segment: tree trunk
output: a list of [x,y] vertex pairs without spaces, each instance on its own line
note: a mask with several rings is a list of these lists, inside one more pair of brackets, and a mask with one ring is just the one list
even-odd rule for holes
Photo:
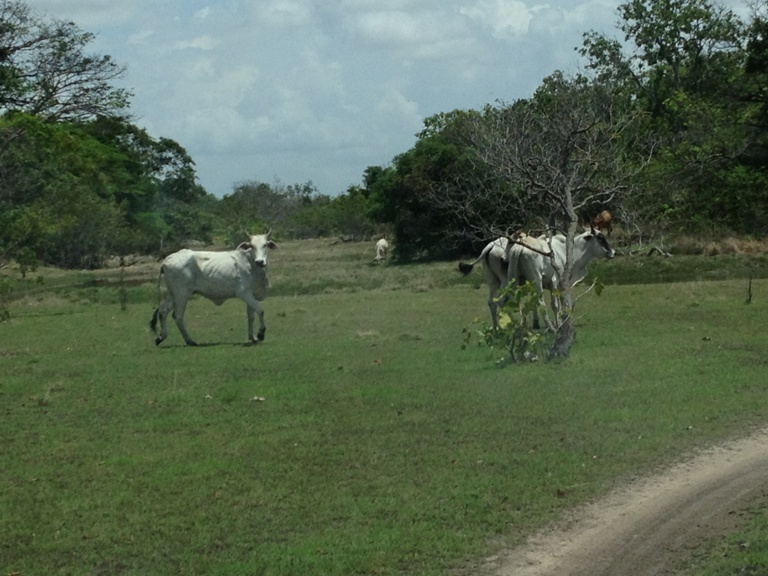
[[560,273],[560,308],[557,321],[557,330],[554,343],[549,354],[549,358],[568,358],[575,339],[575,330],[573,320],[573,279],[574,257],[573,244],[578,226],[577,218],[572,208],[570,193],[566,193],[567,205],[569,209],[570,220],[566,236],[566,260],[564,269]]
[[573,306],[571,289],[569,288],[561,297],[561,308],[558,320],[555,340],[549,353],[550,359],[556,358],[567,359],[575,339],[575,332],[573,320]]

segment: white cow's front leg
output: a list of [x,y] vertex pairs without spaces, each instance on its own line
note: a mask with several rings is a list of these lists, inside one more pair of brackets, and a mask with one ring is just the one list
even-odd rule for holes
[[[542,310],[544,315],[544,320],[548,330],[552,332],[556,332],[556,328],[555,325],[550,318],[542,293],[539,299],[538,308]],[[557,314],[555,311],[555,320],[557,320]],[[540,326],[536,326],[537,330]],[[538,316],[537,312],[535,316]]]
[[533,328],[537,330],[540,328],[539,310],[542,310],[544,315],[544,320],[547,326],[550,331],[555,331],[554,326],[549,316],[544,300],[543,292],[544,288],[543,283],[539,281],[534,283],[538,298],[537,306],[534,308],[533,315]]
[[[264,311],[261,305],[251,294],[243,298],[247,305],[248,329],[248,338],[250,342],[256,343],[264,340],[266,328],[264,320]],[[258,314],[259,320],[259,330],[255,338],[254,335],[254,322],[256,314]]]
[[554,314],[555,322],[559,323],[561,306],[560,302],[560,298],[556,290],[553,290],[551,293],[550,304]]

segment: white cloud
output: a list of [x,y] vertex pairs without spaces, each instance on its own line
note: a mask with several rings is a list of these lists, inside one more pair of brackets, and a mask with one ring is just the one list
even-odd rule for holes
[[131,44],[139,45],[143,44],[147,44],[147,41],[154,35],[154,31],[149,29],[142,29],[133,34],[129,35],[128,42]]
[[386,164],[412,146],[425,116],[458,108],[477,108],[488,102],[529,96],[545,76],[558,68],[571,69],[582,32],[597,26],[609,34],[619,0],[305,0],[212,1],[202,0],[163,2],[148,0],[28,0],[29,7],[72,22],[97,35],[93,51],[110,54],[118,64],[128,66],[124,85],[134,92],[132,111],[139,124],[156,137],[172,138],[185,147],[197,164],[200,182],[214,194],[229,192],[234,182],[255,179],[270,181],[276,177],[287,183],[313,180],[323,193],[335,194],[360,181],[366,166]]
[[399,90],[393,87],[389,87],[381,97],[377,100],[375,110],[382,115],[382,120],[386,123],[394,121],[402,125],[408,126],[415,130],[419,128],[423,120],[422,116],[419,113],[419,105],[414,101],[409,99]]
[[615,3],[608,0],[593,0],[580,4],[570,11],[566,11],[566,17],[568,26],[585,32],[594,29],[603,33],[609,33],[614,30],[616,24],[619,19]]
[[179,49],[186,49],[191,48],[206,51],[214,49],[218,43],[215,39],[208,35],[203,35],[190,40],[178,42],[176,46]]
[[297,27],[307,25],[312,19],[312,10],[311,3],[305,0],[272,0],[267,2],[260,2],[256,7],[256,12],[258,16],[271,26],[286,27]]
[[509,35],[517,36],[527,33],[535,10],[530,8],[523,2],[515,0],[478,0],[472,6],[459,8],[461,13],[489,28],[493,31],[494,36],[499,38]]
[[129,21],[135,13],[135,7],[127,3],[122,3],[111,0],[27,0],[26,3],[33,11],[43,15],[49,15],[56,18],[74,21],[82,28],[87,30],[91,27],[99,27],[106,23],[114,24]]
[[351,26],[354,31],[355,39],[365,46],[381,51],[396,51],[384,57],[398,56],[405,63],[416,60],[463,58],[471,50],[475,44],[457,11],[445,10],[422,10],[367,10],[354,15]]
[[209,18],[211,16],[212,10],[210,7],[204,7],[194,13],[194,17],[199,20],[205,20]]
[[400,46],[418,43],[422,42],[423,31],[418,22],[413,16],[404,12],[394,11],[377,11],[362,14],[357,21],[358,30],[364,39],[375,44]]
[[[341,11],[361,12],[370,11],[381,11],[384,3],[380,0],[341,0],[339,6]],[[393,11],[411,9],[415,6],[413,0],[388,0],[386,3],[386,8]],[[422,0],[418,3],[422,7],[429,2]],[[435,4],[435,0],[432,0],[432,4]]]

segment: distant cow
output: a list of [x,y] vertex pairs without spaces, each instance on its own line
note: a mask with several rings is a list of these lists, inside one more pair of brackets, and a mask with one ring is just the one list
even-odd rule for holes
[[599,230],[605,232],[605,234],[610,235],[612,228],[612,216],[610,212],[606,210],[604,210],[596,215],[592,221],[591,225],[594,229]]
[[389,248],[389,244],[385,238],[383,238],[377,241],[375,248],[376,252],[374,259],[375,262],[380,262],[386,259],[387,253]]
[[[277,248],[268,233],[263,235],[249,235],[249,241],[241,243],[236,250],[223,252],[197,251],[183,249],[168,256],[162,264],[158,280],[158,288],[164,275],[168,296],[155,310],[149,326],[155,333],[158,317],[160,321],[161,330],[154,343],[159,344],[167,337],[167,314],[173,311],[173,317],[187,345],[196,345],[189,335],[184,323],[184,316],[186,305],[193,294],[200,294],[218,305],[231,298],[239,298],[247,304],[248,338],[251,343],[263,340],[265,334],[264,311],[259,301],[266,298],[269,286],[268,269],[268,250]],[[254,338],[254,318],[257,313],[259,318],[260,326],[258,333]]]
[[[551,293],[560,288],[560,276],[564,270],[566,258],[566,238],[562,235],[556,235],[549,240],[544,236],[537,237],[521,236],[511,243],[507,238],[498,238],[487,245],[476,260],[468,264],[460,264],[459,269],[465,274],[470,273],[476,263],[482,261],[489,292],[488,304],[494,329],[498,327],[498,290],[512,280],[519,285],[530,282],[534,285],[538,293],[542,296],[544,288]],[[600,257],[612,258],[615,254],[601,231],[592,228],[574,238],[573,286],[586,277],[588,264],[595,258]],[[556,313],[559,306],[559,300],[552,294],[551,303],[552,308]],[[534,314],[534,329],[539,327],[538,314]]]

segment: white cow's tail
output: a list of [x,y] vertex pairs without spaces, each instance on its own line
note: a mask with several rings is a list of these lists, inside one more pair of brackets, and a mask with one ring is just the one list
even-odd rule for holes
[[467,275],[471,273],[475,265],[482,261],[486,257],[493,247],[493,243],[489,243],[489,244],[485,246],[483,250],[480,254],[475,260],[470,263],[466,263],[460,262],[458,265],[458,269],[462,274]]
[[459,262],[458,267],[458,269],[462,274],[467,275],[471,273],[477,261],[470,263]]
[[159,309],[161,301],[161,281],[164,271],[162,265],[160,271],[158,275],[157,290],[158,305],[154,311],[149,325],[152,332],[155,333],[157,332],[157,322],[159,313]]

